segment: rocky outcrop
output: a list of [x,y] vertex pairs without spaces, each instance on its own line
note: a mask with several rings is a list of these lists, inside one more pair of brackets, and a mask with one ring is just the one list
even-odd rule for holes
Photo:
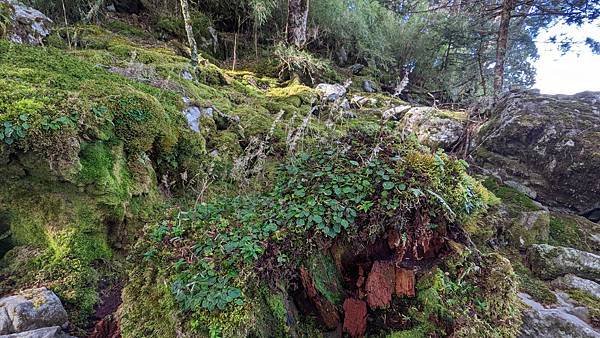
[[475,145],[475,161],[490,173],[523,188],[519,190],[548,206],[567,208],[597,222],[600,218],[600,181],[597,176],[600,163],[597,148],[600,143],[600,93],[587,92],[571,96],[561,95],[541,95],[528,92],[511,92],[499,101],[491,113],[492,119],[480,128]]
[[63,307],[59,298],[51,291],[44,288],[25,290],[19,294],[0,299],[0,335],[11,335],[8,337],[62,337],[61,327],[65,327],[68,321],[67,313]]
[[14,0],[0,0],[0,5],[4,4],[8,11],[11,18],[6,34],[7,38],[11,41],[17,43],[21,43],[35,45],[42,45],[45,37],[49,35],[50,31],[50,26],[52,22],[49,18],[39,11],[30,7],[26,6],[19,2]]
[[563,300],[559,306],[554,308],[547,308],[535,301],[527,294],[519,294],[522,301],[527,307],[523,313],[523,325],[519,337],[524,338],[548,338],[563,337],[600,338],[600,333],[591,326],[583,319],[579,309],[569,304],[567,300]]
[[580,277],[600,281],[600,256],[595,254],[571,248],[561,247],[556,247],[545,244],[533,244],[527,251],[527,258],[533,272],[538,276],[543,279],[549,280],[567,274],[573,274]]
[[445,111],[430,107],[413,107],[406,112],[400,121],[399,128],[406,134],[414,133],[420,142],[434,148],[441,148],[450,150],[453,145],[458,142],[464,131],[466,120],[466,113]]
[[600,299],[600,285],[596,282],[586,279],[578,277],[572,274],[568,274],[554,280],[551,284],[556,287],[566,289],[574,289],[582,291],[596,298]]

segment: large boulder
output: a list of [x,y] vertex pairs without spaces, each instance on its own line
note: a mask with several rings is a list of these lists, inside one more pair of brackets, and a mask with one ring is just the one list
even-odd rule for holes
[[556,247],[545,244],[533,244],[527,251],[527,258],[533,272],[538,276],[543,279],[549,280],[567,274],[572,274],[584,278],[591,279],[597,282],[600,281],[600,256],[595,254],[571,248],[563,247]]
[[65,326],[68,322],[67,314],[58,297],[51,291],[45,288],[28,289],[18,294],[0,299],[0,335],[5,335],[24,332],[42,328],[58,326],[60,327]]
[[420,142],[434,148],[442,148],[448,150],[459,141],[464,131],[467,118],[467,113],[446,111],[430,107],[413,107],[406,112],[400,121],[399,127],[405,133],[414,133]]
[[21,43],[35,45],[42,45],[45,37],[49,35],[52,22],[49,18],[39,11],[14,0],[0,0],[0,11],[5,10],[10,18],[7,29],[6,35],[9,40],[16,43]]
[[489,172],[520,187],[532,197],[549,206],[568,208],[595,221],[600,220],[600,181],[597,176],[600,166],[600,154],[597,149],[600,142],[600,93],[586,92],[571,96],[563,95],[541,95],[530,92],[511,92],[501,99],[491,111],[492,119],[482,126],[474,143],[475,161]]
[[560,306],[553,308],[547,308],[535,301],[527,294],[518,294],[526,307],[523,313],[523,323],[519,337],[524,338],[552,338],[561,337],[584,338],[600,338],[600,333],[585,321],[577,315],[579,310],[564,301]]

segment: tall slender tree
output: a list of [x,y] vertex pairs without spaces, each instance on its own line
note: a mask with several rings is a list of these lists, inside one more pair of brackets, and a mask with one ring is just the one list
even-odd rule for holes
[[191,63],[194,68],[198,66],[198,53],[197,44],[194,35],[193,30],[189,8],[187,0],[180,0],[181,8],[183,16],[185,28],[187,36],[190,49],[190,55]]
[[516,4],[516,0],[503,0],[500,17],[500,22],[497,40],[495,65],[494,68],[494,83],[493,81],[494,96],[496,97],[502,90],[504,79],[504,67],[507,48],[511,16]]

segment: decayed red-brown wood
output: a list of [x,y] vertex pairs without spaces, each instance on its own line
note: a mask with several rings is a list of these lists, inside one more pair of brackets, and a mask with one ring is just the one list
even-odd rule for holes
[[367,278],[366,286],[367,298],[367,302],[371,308],[384,308],[388,307],[391,301],[394,290],[395,276],[395,270],[394,266],[391,262],[375,261]]
[[343,306],[344,312],[344,317],[343,330],[348,333],[352,337],[363,337],[365,334],[367,326],[367,305],[364,301],[351,298],[347,298],[344,302]]
[[396,268],[395,277],[395,291],[397,296],[401,296],[414,297],[415,295],[415,274],[413,270],[400,268]]
[[300,275],[302,284],[310,301],[316,309],[323,322],[328,329],[334,329],[338,327],[340,320],[339,315],[334,305],[326,299],[316,290],[313,279],[305,268],[300,268]]
[[400,246],[402,245],[402,239],[399,233],[396,229],[390,229],[387,234],[387,237],[388,245],[390,249],[395,249]]
[[121,338],[121,334],[119,324],[117,318],[112,314],[107,316],[96,324],[93,331],[89,336],[91,338]]

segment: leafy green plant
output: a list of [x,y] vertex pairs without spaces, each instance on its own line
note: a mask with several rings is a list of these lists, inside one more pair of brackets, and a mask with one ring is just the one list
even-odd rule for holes
[[[427,225],[432,231],[449,223],[467,218],[486,207],[482,196],[478,191],[476,181],[467,180],[464,166],[441,153],[435,155],[422,153],[411,144],[399,144],[395,137],[385,137],[384,156],[368,161],[363,161],[371,152],[372,140],[354,141],[365,137],[357,132],[335,143],[350,146],[325,146],[295,156],[279,167],[273,184],[264,192],[231,198],[223,197],[183,212],[177,210],[172,217],[157,224],[151,232],[152,237],[163,258],[172,263],[172,292],[182,309],[196,313],[229,311],[244,304],[246,283],[260,260],[269,259],[274,268],[289,269],[299,264],[308,253],[301,250],[289,251],[294,242],[309,242],[308,247],[319,241],[336,238],[341,235],[356,236],[364,229],[374,238],[382,233],[381,224],[388,224],[410,210],[425,209],[433,220]],[[473,193],[465,203],[464,187]],[[406,240],[406,232],[401,235]]]
[[0,141],[2,141],[6,144],[9,145],[13,144],[16,140],[23,139],[26,135],[27,130],[31,127],[30,126],[28,121],[30,117],[26,114],[21,114],[16,121],[4,121],[0,126]]

